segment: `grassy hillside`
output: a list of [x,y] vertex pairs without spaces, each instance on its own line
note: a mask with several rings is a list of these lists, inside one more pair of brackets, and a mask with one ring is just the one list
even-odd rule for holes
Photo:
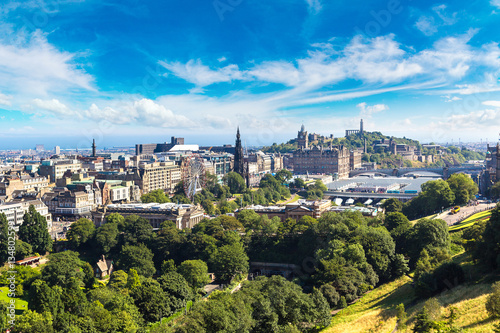
[[405,276],[399,279],[381,286],[366,294],[357,302],[349,306],[338,313],[333,317],[331,326],[324,330],[325,333],[338,333],[385,332],[391,332],[394,328],[396,324],[396,312],[395,308],[398,304],[410,302],[414,297],[411,285],[411,279]]
[[[381,286],[366,294],[356,303],[349,306],[338,313],[332,318],[332,324],[322,332],[329,333],[337,333],[376,332],[386,333],[393,332],[396,325],[396,306],[401,303],[405,304],[408,317],[407,327],[406,331],[398,330],[398,332],[411,332],[414,324],[415,316],[423,307],[425,300],[416,302],[411,279],[406,276]],[[444,292],[436,297],[442,306],[441,311],[443,316],[448,315],[450,307],[456,307],[458,315],[455,326],[463,328],[465,332],[493,332],[493,325],[499,323],[500,320],[489,318],[485,306],[486,300],[491,291],[491,283],[499,278],[491,275],[485,275],[478,271],[466,254],[462,253],[454,257],[453,261],[461,264],[466,274],[473,283],[465,284]]]
[[467,228],[475,224],[476,222],[484,220],[489,220],[489,219],[491,215],[491,211],[484,211],[473,215],[458,224],[451,226],[449,229],[450,232],[457,231]]

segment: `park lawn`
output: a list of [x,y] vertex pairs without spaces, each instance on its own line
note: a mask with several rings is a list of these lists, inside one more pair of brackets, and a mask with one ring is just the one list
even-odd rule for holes
[[401,303],[409,303],[414,297],[414,293],[411,284],[411,278],[404,276],[396,280],[380,286],[365,295],[355,303],[349,306],[333,316],[331,325],[321,332],[329,333],[385,332],[392,332],[396,324],[396,306]]
[[449,232],[458,231],[467,228],[482,220],[488,220],[491,216],[491,210],[489,211],[485,211],[477,213],[471,216],[458,224],[449,227]]
[[413,225],[421,219],[432,219],[436,218],[438,214],[433,214],[431,215],[417,219],[411,221],[409,222]]
[[[22,313],[23,311],[28,309],[28,302],[22,298],[15,297],[15,304],[16,314],[18,315]],[[3,302],[9,303],[11,299],[11,298],[8,297],[8,287],[0,287],[0,301],[5,301]]]
[[[485,304],[488,296],[491,292],[491,285],[482,283],[469,285],[465,284],[439,294],[436,298],[441,304],[441,314],[445,316],[449,314],[450,307],[454,306],[457,310],[458,317],[455,322],[455,326],[464,329],[464,332],[480,332],[489,333],[493,332],[494,325],[498,323],[499,319],[491,319],[486,311]],[[408,316],[408,328],[406,332],[411,332],[416,314],[421,310],[426,301],[421,301],[407,310]]]
[[295,203],[296,202],[303,197],[299,196],[301,195],[296,194],[294,198],[291,201],[287,202],[287,201],[291,199],[289,198],[276,202],[276,204],[282,204],[287,203],[287,204],[291,203]]

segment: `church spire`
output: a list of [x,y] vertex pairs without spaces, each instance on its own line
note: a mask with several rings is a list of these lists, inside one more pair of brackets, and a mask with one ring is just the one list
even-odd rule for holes
[[234,161],[234,171],[241,175],[243,177],[245,177],[244,159],[242,143],[241,142],[241,138],[240,136],[239,125],[237,129],[235,148]]

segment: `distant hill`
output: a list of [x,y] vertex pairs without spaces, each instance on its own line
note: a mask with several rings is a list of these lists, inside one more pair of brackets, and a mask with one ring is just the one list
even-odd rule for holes
[[[421,149],[421,144],[416,140],[409,139],[405,137],[402,138],[392,137],[384,135],[380,132],[365,132],[362,134],[352,134],[347,137],[340,137],[332,139],[325,137],[321,137],[316,141],[310,142],[311,145],[314,144],[326,147],[330,146],[331,144],[336,145],[343,145],[350,149],[360,148],[364,147],[364,140],[366,139],[367,146],[371,148],[375,141],[385,139],[391,139],[399,144],[406,144],[415,146]],[[273,145],[264,147],[260,150],[264,152],[275,153],[288,153],[292,152],[298,148],[297,143],[297,139],[292,139],[285,143],[277,144],[273,142]]]
[[[374,162],[383,168],[414,167],[426,167],[428,166],[441,167],[461,164],[469,160],[481,160],[485,158],[485,153],[472,151],[465,148],[453,147],[447,147],[443,154],[439,154],[435,149],[429,149],[425,147],[417,140],[410,139],[405,137],[401,138],[385,135],[380,132],[366,132],[353,134],[346,137],[331,138],[318,136],[318,140],[308,143],[311,145],[319,145],[325,147],[332,145],[343,145],[349,149],[358,149],[363,148],[366,140],[367,152],[363,154],[362,158],[363,162]],[[404,160],[402,156],[384,152],[375,152],[373,146],[376,141],[384,140],[388,140],[392,139],[396,144],[404,144],[416,147],[424,155],[433,155],[434,159],[433,163],[426,163],[415,161]],[[263,147],[261,151],[271,153],[291,153],[298,148],[297,139],[292,139],[287,142],[278,144],[274,143],[270,146]]]

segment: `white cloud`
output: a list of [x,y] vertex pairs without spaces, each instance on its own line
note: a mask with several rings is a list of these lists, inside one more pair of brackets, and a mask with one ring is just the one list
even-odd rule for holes
[[213,128],[218,129],[226,129],[233,128],[234,126],[230,119],[223,117],[211,115],[209,114],[210,115],[206,115],[203,119],[206,124]]
[[72,116],[76,114],[75,112],[71,110],[65,105],[58,100],[56,99],[48,100],[34,99],[31,104],[33,107],[47,111],[48,111],[53,114],[60,117],[63,116]]
[[421,15],[415,24],[415,27],[422,32],[425,36],[431,36],[437,33],[439,28],[445,26],[449,26],[454,24],[458,21],[456,12],[449,14],[446,12],[447,6],[443,4],[432,7],[432,15]]
[[320,12],[322,8],[322,4],[321,4],[320,0],[306,0],[306,4],[307,2],[309,12],[313,13],[315,14]]
[[478,30],[471,30],[466,34],[438,39],[431,48],[416,52],[396,41],[394,35],[380,36],[372,39],[356,36],[342,49],[335,51],[331,43],[322,43],[322,47],[310,50],[307,57],[290,61],[267,61],[249,66],[249,68],[242,70],[234,64],[212,69],[205,65],[199,60],[191,60],[184,64],[177,62],[159,62],[175,75],[199,87],[204,87],[216,83],[242,81],[255,81],[265,83],[278,83],[290,87],[299,88],[303,91],[310,91],[335,84],[348,79],[352,79],[371,84],[380,83],[385,84],[398,83],[409,78],[419,77],[428,81],[437,79],[443,82],[461,79],[470,72],[471,68],[486,66],[494,70],[500,70],[500,49],[495,42],[477,47],[470,46],[469,42]]
[[491,0],[490,3],[491,5],[500,9],[500,0]]
[[362,102],[357,105],[357,106],[360,110],[360,117],[371,118],[373,114],[381,112],[385,110],[388,110],[389,108],[387,105],[383,104],[377,104],[370,106],[366,104],[368,103]]
[[[93,78],[82,70],[78,68],[75,62],[76,54],[60,51],[48,42],[45,35],[38,30],[32,34],[15,41],[0,40],[0,87],[3,91],[7,91],[17,95],[34,95],[45,96],[52,92],[67,92],[73,89],[93,90]],[[23,35],[17,34],[18,37]]]
[[493,128],[497,128],[500,124],[500,109],[493,110],[491,109],[487,109],[485,110],[474,111],[467,114],[461,114],[451,115],[447,121],[442,123],[442,125],[446,125],[452,130],[472,130],[477,131],[483,129]]
[[492,106],[500,108],[500,101],[496,101],[492,100],[493,101],[485,101],[481,104],[488,106]]
[[235,80],[240,80],[244,79],[244,73],[240,72],[237,65],[232,64],[215,70],[210,69],[208,66],[202,64],[200,59],[196,60],[191,60],[184,64],[177,62],[170,62],[160,61],[159,63],[178,77],[202,87],[208,86],[215,83],[228,82]]
[[133,124],[158,127],[176,127],[183,128],[195,126],[195,123],[184,116],[175,114],[163,105],[159,104],[152,100],[143,98],[143,99],[132,101],[117,102],[115,106],[106,106],[100,109],[96,104],[92,104],[89,109],[82,112],[83,116],[90,120],[97,121],[105,120],[113,124]]
[[10,106],[12,104],[11,101],[13,97],[11,96],[0,93],[0,105]]
[[448,102],[446,103],[457,101],[462,100],[462,98],[455,96],[452,97],[448,95],[449,96],[443,96],[441,97],[445,98],[445,102]]
[[137,120],[145,124],[150,126],[171,127],[189,127],[194,125],[194,123],[184,116],[180,115],[176,115],[170,110],[165,107],[165,106],[158,104],[151,100],[147,99],[143,99],[134,102],[133,107],[137,115]]
[[425,16],[421,16],[417,22],[415,23],[415,27],[419,30],[425,35],[427,36],[431,36],[435,34],[438,31],[433,17]]

